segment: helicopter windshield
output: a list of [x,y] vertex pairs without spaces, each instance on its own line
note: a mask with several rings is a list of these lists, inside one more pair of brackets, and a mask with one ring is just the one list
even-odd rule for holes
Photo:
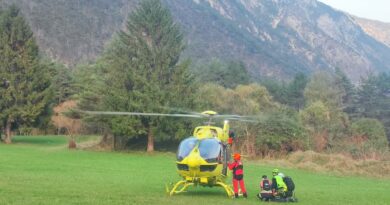
[[198,140],[194,137],[191,137],[184,140],[180,143],[177,155],[177,159],[180,160],[181,160],[188,156],[189,154],[195,146],[196,145]]
[[212,138],[210,139],[205,139],[200,141],[199,148],[200,153],[201,157],[207,161],[208,162],[217,162],[220,154],[221,148],[221,146],[219,140]]

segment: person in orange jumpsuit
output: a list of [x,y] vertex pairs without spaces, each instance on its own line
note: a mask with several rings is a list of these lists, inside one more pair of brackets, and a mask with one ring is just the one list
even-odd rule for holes
[[247,194],[244,183],[243,176],[243,163],[242,163],[240,154],[236,153],[233,157],[234,158],[234,162],[229,164],[228,163],[229,169],[233,171],[233,187],[235,195],[235,198],[238,198],[238,184],[240,187],[244,197],[247,198]]

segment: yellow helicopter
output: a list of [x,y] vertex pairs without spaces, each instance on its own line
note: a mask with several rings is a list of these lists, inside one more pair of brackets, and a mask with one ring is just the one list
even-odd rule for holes
[[[228,164],[231,155],[229,137],[233,137],[229,131],[229,120],[252,121],[241,116],[235,115],[218,115],[218,113],[214,111],[205,111],[201,113],[177,114],[150,113],[130,112],[110,112],[88,111],[79,111],[83,113],[99,115],[125,115],[148,116],[184,117],[209,118],[207,125],[196,127],[193,132],[193,136],[187,138],[181,141],[177,153],[177,158],[176,162],[178,174],[183,178],[171,187],[166,184],[166,191],[171,196],[180,193],[185,192],[189,186],[207,186],[212,187],[216,186],[221,187],[226,191],[228,197],[233,197],[234,193],[230,185],[225,182],[229,175],[228,168]],[[220,118],[225,119],[223,127],[212,126],[212,119],[216,118]]]
[[228,175],[227,168],[227,164],[230,160],[230,145],[228,144],[229,132],[229,123],[225,119],[223,128],[217,127],[211,125],[211,118],[218,114],[213,111],[206,111],[201,113],[210,117],[208,125],[196,127],[193,132],[193,136],[185,139],[180,143],[177,154],[177,170],[179,174],[183,179],[177,182],[171,189],[167,186],[167,192],[171,195],[183,192],[190,186],[195,186],[199,185],[204,186],[219,186],[225,189],[228,196],[233,197],[234,193],[231,187],[225,183],[225,181]]

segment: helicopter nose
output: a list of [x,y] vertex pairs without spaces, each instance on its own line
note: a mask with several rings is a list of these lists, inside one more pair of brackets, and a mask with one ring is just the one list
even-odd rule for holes
[[195,149],[191,154],[188,159],[188,164],[189,168],[193,168],[191,169],[198,168],[200,166],[201,156],[200,158],[199,150],[197,149]]

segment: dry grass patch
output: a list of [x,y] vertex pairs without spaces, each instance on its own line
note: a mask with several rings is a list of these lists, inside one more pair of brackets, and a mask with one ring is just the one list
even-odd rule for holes
[[275,160],[269,159],[265,159],[266,163],[274,166],[285,167],[297,168],[310,171],[321,172],[325,173],[326,172],[338,175],[349,175],[366,176],[377,177],[390,178],[390,161],[385,159],[379,160],[372,159],[356,160],[344,155],[340,154],[324,154],[318,153],[311,151],[299,151],[293,153],[289,155],[284,159],[279,159]]

